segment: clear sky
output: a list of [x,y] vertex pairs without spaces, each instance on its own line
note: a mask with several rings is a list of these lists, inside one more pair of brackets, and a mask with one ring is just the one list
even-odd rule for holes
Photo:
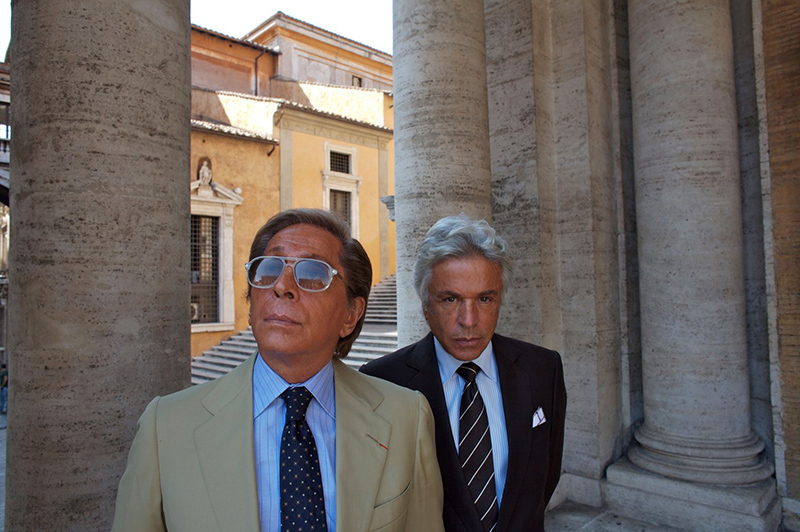
[[[241,37],[278,11],[387,53],[392,53],[392,0],[191,0],[191,21],[195,24],[234,37]],[[4,58],[10,36],[10,0],[0,0],[0,52]]]

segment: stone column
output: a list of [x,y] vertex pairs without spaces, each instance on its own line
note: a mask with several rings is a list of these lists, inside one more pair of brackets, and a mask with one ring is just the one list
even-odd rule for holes
[[420,304],[413,287],[412,268],[418,246],[430,226],[441,217],[464,212],[472,218],[483,218],[491,223],[491,182],[489,152],[483,0],[394,0],[394,58],[395,184],[399,344],[403,345],[421,338],[428,330],[420,310]]
[[114,1],[88,0],[50,0],[46,2],[14,2],[12,18],[13,169],[11,197],[13,242],[10,253],[10,409],[8,419],[5,530],[67,531],[108,530],[112,520],[116,491],[138,417],[151,397],[189,386],[189,121],[190,115],[189,0]]
[[[751,431],[747,351],[741,203],[731,19],[728,0],[665,1],[661,0],[634,0],[629,2],[636,203],[639,238],[644,420],[635,437],[639,445],[629,450],[629,461],[651,475],[641,483],[621,479],[631,471],[609,468],[610,483],[653,493],[639,501],[620,496],[614,501],[640,516],[663,523],[700,530],[768,530],[775,483],[763,484],[758,493],[736,492],[743,500],[733,501],[721,486],[753,485],[771,476],[773,469],[760,454],[765,444]],[[664,506],[660,497],[687,499]],[[684,482],[670,484],[668,478]]]

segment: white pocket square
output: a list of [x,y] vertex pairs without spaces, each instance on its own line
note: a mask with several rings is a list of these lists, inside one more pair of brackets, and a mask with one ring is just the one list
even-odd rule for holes
[[543,411],[540,406],[536,411],[533,416],[532,425],[532,429],[546,422],[546,419]]

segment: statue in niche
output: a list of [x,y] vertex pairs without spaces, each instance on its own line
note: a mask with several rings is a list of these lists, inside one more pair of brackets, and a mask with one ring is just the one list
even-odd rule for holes
[[212,181],[212,170],[210,166],[210,159],[204,159],[201,167],[198,172],[198,179],[201,185],[210,185]]

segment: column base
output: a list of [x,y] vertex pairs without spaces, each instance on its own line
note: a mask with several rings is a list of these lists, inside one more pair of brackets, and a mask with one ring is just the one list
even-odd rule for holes
[[765,445],[755,433],[751,432],[749,436],[737,439],[716,441],[710,440],[693,440],[689,438],[677,438],[667,434],[651,431],[645,424],[636,431],[635,438],[641,445],[632,447],[627,454],[630,462],[642,469],[661,475],[684,481],[728,486],[733,485],[749,485],[771,478],[774,472],[774,466],[761,454]]
[[626,457],[606,468],[606,479],[602,484],[603,507],[623,515],[661,525],[687,529],[697,532],[774,532],[778,530],[781,522],[781,507],[773,478],[755,484],[731,487],[696,483],[677,480],[646,471],[634,465]]

